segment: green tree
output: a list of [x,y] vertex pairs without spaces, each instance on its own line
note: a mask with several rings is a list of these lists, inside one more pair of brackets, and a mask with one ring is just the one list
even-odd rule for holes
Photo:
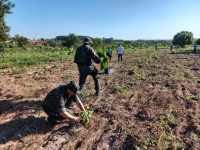
[[196,41],[197,45],[200,45],[200,39],[197,39]]
[[14,40],[17,45],[17,46],[22,47],[28,44],[28,38],[21,36],[17,34],[16,36],[15,34]]
[[93,41],[92,47],[95,49],[102,48],[103,46],[103,40],[99,38],[95,38],[91,40]]
[[11,11],[11,7],[12,9],[15,5],[11,2],[10,2],[7,0],[0,0],[0,52],[3,52],[5,48],[7,45],[6,41],[8,40],[8,36],[9,36],[8,34],[10,30],[10,27],[6,25],[5,19],[5,15],[7,14],[11,14],[12,13]]
[[178,45],[182,47],[186,46],[184,45],[189,45],[193,43],[194,40],[192,32],[184,31],[182,31],[178,33],[174,36],[172,43],[177,46]]
[[76,48],[80,45],[81,41],[80,40],[75,34],[72,33],[68,35],[65,39],[63,43],[63,45],[69,48],[72,47]]
[[0,0],[0,41],[4,41],[8,40],[8,34],[10,30],[10,27],[6,25],[5,19],[5,15],[8,14],[12,14],[11,9],[12,8],[15,6],[12,2],[10,2],[7,0]]
[[51,47],[60,47],[62,45],[61,42],[61,41],[53,39],[50,39],[45,41],[45,45],[47,45]]
[[112,44],[113,42],[113,38],[105,38],[104,37],[103,42],[107,44]]

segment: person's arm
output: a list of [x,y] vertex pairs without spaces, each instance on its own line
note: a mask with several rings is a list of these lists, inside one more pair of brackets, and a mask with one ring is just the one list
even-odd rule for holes
[[76,117],[67,112],[60,112],[60,114],[63,118],[73,120],[71,121],[79,122],[80,120],[80,118],[78,117]]
[[66,111],[65,101],[63,97],[61,97],[58,102],[59,109],[57,110],[59,113],[63,118],[67,119],[77,122],[81,121],[80,120],[80,118],[73,115]]
[[82,110],[80,111],[85,111],[84,105],[83,105],[81,101],[78,101],[77,103],[78,107]]

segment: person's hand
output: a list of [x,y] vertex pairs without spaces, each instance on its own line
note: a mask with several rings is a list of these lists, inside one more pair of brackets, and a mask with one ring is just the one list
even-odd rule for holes
[[78,122],[80,122],[80,118],[79,117],[75,117],[74,116],[73,121]]

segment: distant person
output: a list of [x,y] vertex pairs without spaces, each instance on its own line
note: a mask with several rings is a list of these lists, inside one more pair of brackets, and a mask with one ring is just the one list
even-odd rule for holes
[[61,120],[68,119],[72,121],[79,122],[80,120],[80,118],[74,115],[72,110],[71,110],[74,105],[75,102],[81,110],[82,111],[86,110],[85,109],[81,101],[77,95],[76,96],[78,89],[79,91],[79,86],[76,82],[72,81],[69,82],[69,83],[65,85],[61,85],[54,89],[49,92],[42,103],[42,107],[44,111],[48,116],[47,120],[52,126],[57,124],[57,121]]
[[106,53],[110,60],[111,62],[112,54],[112,48],[108,48],[107,52]]
[[92,76],[94,81],[95,87],[95,95],[98,96],[99,96],[99,92],[100,92],[99,88],[100,88],[99,80],[99,76],[97,68],[93,65],[93,61],[94,62],[98,64],[102,63],[101,62],[101,59],[98,57],[96,53],[90,45],[93,43],[91,39],[89,38],[85,38],[83,42],[83,45],[77,48],[76,53],[74,59],[74,63],[77,63],[79,72],[79,81],[80,91],[82,90],[86,81],[87,76],[90,75]]
[[156,43],[155,48],[157,52],[158,50],[158,45]]
[[173,48],[173,44],[171,44],[170,46],[170,50],[172,53]]
[[122,57],[124,54],[124,49],[120,43],[119,46],[117,48],[118,58],[118,62],[121,61],[122,61]]
[[198,52],[197,51],[197,42],[194,42],[194,53]]

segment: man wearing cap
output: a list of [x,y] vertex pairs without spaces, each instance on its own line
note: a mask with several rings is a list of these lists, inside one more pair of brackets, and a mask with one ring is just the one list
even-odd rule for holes
[[92,76],[94,81],[96,93],[95,94],[97,97],[99,94],[99,76],[98,71],[94,65],[93,67],[93,62],[100,64],[101,63],[101,59],[98,57],[96,53],[90,45],[91,43],[92,45],[92,40],[89,38],[85,38],[83,42],[83,45],[78,48],[77,47],[76,53],[74,59],[74,63],[77,63],[79,72],[79,81],[80,91],[82,90],[86,81],[87,76],[90,75]]
[[82,111],[86,110],[85,109],[82,103],[77,95],[76,96],[78,89],[79,91],[79,86],[76,82],[72,81],[71,80],[68,84],[59,86],[48,93],[46,97],[42,103],[42,107],[44,111],[48,116],[48,118],[47,119],[51,126],[56,124],[58,120],[68,119],[72,121],[79,122],[80,120],[80,118],[74,115],[72,110],[71,110],[74,105],[75,102],[81,110]]

